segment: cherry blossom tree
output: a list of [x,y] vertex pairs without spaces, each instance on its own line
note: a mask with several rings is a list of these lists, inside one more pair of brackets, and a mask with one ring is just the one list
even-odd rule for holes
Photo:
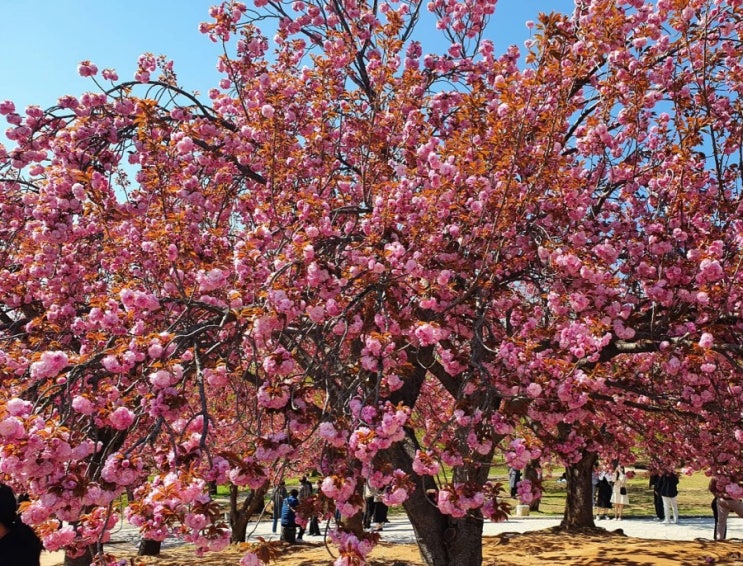
[[[735,0],[579,1],[572,15],[540,15],[523,55],[515,45],[498,55],[487,33],[497,2],[281,2],[260,0],[252,7],[233,1],[214,7],[202,31],[226,50],[217,64],[224,77],[203,99],[178,84],[172,61],[144,54],[132,82],[87,61],[78,70],[96,84],[95,92],[60,98],[56,108],[18,111],[10,101],[1,103],[9,144],[1,149],[0,340],[0,473],[32,496],[23,518],[40,529],[47,547],[100,558],[119,498],[127,489],[136,493],[125,514],[150,539],[181,535],[202,551],[227,545],[230,535],[206,487],[210,481],[264,489],[278,463],[307,451],[325,478],[314,511],[339,511],[344,520],[330,535],[339,550],[338,564],[363,563],[379,535],[363,532],[361,514],[363,480],[385,490],[387,503],[405,506],[427,565],[480,564],[483,520],[501,520],[509,509],[488,473],[496,450],[518,468],[539,457],[562,459],[571,473],[564,525],[570,528],[593,522],[582,494],[597,454],[627,459],[634,443],[645,442],[670,462],[681,453],[673,426],[694,432],[686,463],[727,476],[731,495],[739,494],[741,452],[740,284],[741,232],[741,3]],[[433,17],[444,48],[438,53],[423,53],[424,11]],[[258,565],[260,551],[243,560]],[[275,24],[271,42],[262,31]]]

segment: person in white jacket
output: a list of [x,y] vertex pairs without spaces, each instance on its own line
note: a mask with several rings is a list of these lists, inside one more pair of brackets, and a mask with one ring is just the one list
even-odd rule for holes
[[613,481],[613,490],[611,500],[614,511],[614,520],[622,520],[624,507],[629,504],[629,499],[627,491],[627,478],[624,466],[618,466],[615,470],[612,477]]

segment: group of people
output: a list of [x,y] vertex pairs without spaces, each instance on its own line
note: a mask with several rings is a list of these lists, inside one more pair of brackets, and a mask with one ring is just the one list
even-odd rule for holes
[[[300,480],[298,489],[294,488],[287,492],[285,481],[281,481],[274,489],[271,498],[273,524],[272,532],[276,533],[279,522],[282,528],[281,535],[282,540],[289,542],[302,541],[306,531],[308,536],[321,536],[318,517],[313,515],[309,521],[307,529],[296,521],[296,510],[300,503],[309,498],[316,492],[312,484],[305,475]],[[316,491],[320,490],[320,480],[317,480]]]
[[371,487],[367,481],[364,485],[364,502],[363,525],[365,529],[371,529],[377,532],[382,531],[384,524],[388,522],[388,506],[383,502],[384,491]]
[[[15,566],[38,566],[43,545],[32,529],[23,523],[18,515],[18,502],[11,488],[0,483],[0,557]],[[282,528],[282,540],[292,543],[303,538],[306,529],[296,523],[296,510],[301,501],[312,496],[314,491],[311,482],[304,475],[300,480],[299,489],[293,488],[287,492],[285,482],[281,481],[274,489],[271,498],[273,522],[273,532],[276,533],[279,522]],[[622,520],[623,510],[629,503],[627,488],[627,474],[623,466],[618,465],[612,473],[595,470],[593,476],[594,499],[597,512],[596,519],[608,519],[609,509],[613,507],[615,520]],[[678,506],[677,501],[679,476],[671,471],[660,474],[651,474],[649,486],[653,489],[655,509],[658,519],[668,523],[678,523]],[[731,498],[718,478],[713,477],[708,488],[713,495],[712,508],[715,519],[714,540],[725,540],[727,532],[727,519],[731,511],[743,518],[743,501]],[[383,500],[383,492],[372,487],[367,482],[364,489],[365,506],[363,516],[364,527],[368,529],[375,525],[374,530],[381,531],[387,520],[387,506]],[[313,516],[309,522],[308,535],[321,535],[317,517]],[[320,490],[320,479],[316,489]]]
[[[40,542],[31,529],[22,524],[17,516],[17,503],[9,487],[0,484],[0,556],[23,548],[37,556],[36,562],[18,560],[17,565],[36,565],[41,548]],[[623,520],[624,508],[630,504],[627,486],[628,475],[623,465],[617,465],[613,471],[601,471],[595,466],[592,483],[596,514],[595,519],[610,519],[609,515],[613,512],[613,520]],[[273,533],[277,533],[279,521],[282,529],[282,540],[289,542],[302,541],[306,529],[296,522],[296,510],[300,502],[312,496],[315,491],[311,482],[304,475],[300,480],[299,488],[288,491],[283,480],[276,486],[272,494]],[[668,524],[680,522],[677,503],[679,476],[673,471],[651,473],[648,486],[653,490],[656,519]],[[743,501],[730,498],[717,478],[712,478],[709,488],[713,495],[712,508],[715,519],[714,540],[725,540],[727,532],[727,519],[731,511],[743,518]],[[363,528],[381,531],[387,521],[388,506],[383,501],[384,492],[364,483]],[[511,496],[515,498],[521,471],[509,468]],[[312,537],[321,535],[317,515],[309,519],[307,534]],[[320,479],[315,490],[320,490]]]
[[[623,507],[629,504],[626,488],[626,474],[623,466],[618,466],[610,478],[608,474],[600,473],[595,476],[596,507],[598,511],[596,518],[599,519],[603,509],[604,519],[608,519],[608,511],[610,503],[614,505],[614,518],[621,521]],[[665,524],[675,524],[679,522],[678,503],[677,499],[678,495],[679,476],[672,469],[661,473],[651,473],[649,480],[649,487],[653,490],[655,511],[657,519]],[[714,532],[714,540],[725,540],[727,533],[727,519],[731,511],[743,518],[743,501],[730,497],[724,487],[724,483],[714,476],[709,483],[709,491],[714,495],[711,505],[715,521]]]
[[663,521],[665,524],[674,523],[678,523],[678,505],[677,501],[679,477],[672,471],[667,471],[661,474],[657,473],[650,474],[649,487],[653,490],[655,511],[657,520]]
[[[303,476],[300,480],[299,487],[287,491],[286,484],[283,480],[275,487],[272,493],[270,502],[273,521],[272,532],[276,534],[279,524],[281,528],[281,539],[290,542],[302,541],[305,534],[305,527],[298,523],[296,519],[297,508],[302,501],[307,499],[320,490],[321,483],[318,479],[315,490],[307,477]],[[364,528],[378,532],[383,530],[384,524],[388,522],[388,506],[383,502],[384,491],[372,487],[367,482],[364,486],[364,499],[363,522]],[[321,536],[318,517],[314,515],[308,520],[306,534],[310,536]]]
[[593,494],[596,512],[596,520],[603,519],[608,521],[611,510],[613,510],[613,519],[622,521],[625,506],[629,505],[629,498],[627,488],[627,474],[624,466],[618,465],[613,472],[601,471],[596,468],[592,477]]
[[[629,505],[629,497],[627,487],[628,476],[624,466],[618,465],[613,472],[601,472],[595,469],[593,477],[594,499],[596,511],[596,520],[603,519],[609,519],[610,510],[613,510],[613,520],[622,520],[625,507]],[[650,474],[649,488],[653,489],[655,510],[658,519],[666,524],[678,522],[678,505],[677,501],[679,477],[672,470],[667,472]]]

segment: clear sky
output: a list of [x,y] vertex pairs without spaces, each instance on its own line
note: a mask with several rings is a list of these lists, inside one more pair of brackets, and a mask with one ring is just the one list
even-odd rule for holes
[[[100,68],[116,68],[122,81],[132,78],[138,56],[145,52],[164,54],[175,61],[175,69],[182,87],[203,92],[216,85],[217,75],[215,64],[220,47],[198,32],[198,23],[208,20],[208,8],[219,2],[208,0],[0,0],[0,100],[13,100],[19,110],[32,103],[45,107],[53,105],[60,96],[66,94],[77,95],[93,88],[89,80],[77,76],[77,63],[88,58]],[[572,12],[572,0],[500,0],[492,24],[496,51],[501,52],[510,44],[522,45],[529,35],[524,22],[535,18],[540,11]]]

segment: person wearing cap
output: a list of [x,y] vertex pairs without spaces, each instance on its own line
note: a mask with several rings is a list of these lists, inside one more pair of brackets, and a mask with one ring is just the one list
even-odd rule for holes
[[31,528],[23,523],[17,513],[18,507],[16,498],[11,488],[4,484],[0,484],[0,566],[40,566],[40,555],[43,548],[42,542]]

